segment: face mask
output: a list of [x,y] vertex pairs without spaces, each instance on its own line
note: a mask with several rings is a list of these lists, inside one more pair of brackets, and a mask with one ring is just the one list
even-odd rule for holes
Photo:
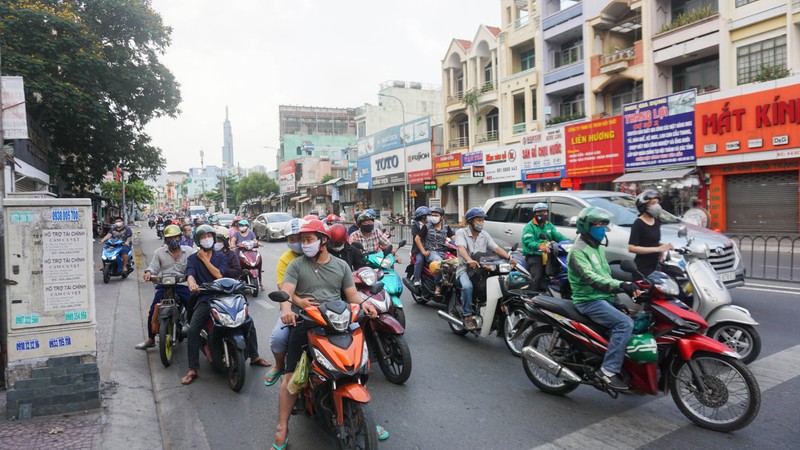
[[472,228],[478,233],[482,231],[484,227],[484,224],[482,223],[477,223],[473,222],[472,224]]
[[662,208],[659,204],[655,204],[657,205],[650,206],[646,211],[650,216],[655,218],[659,216],[662,210]]
[[374,229],[374,224],[370,224],[372,225],[364,225],[360,227],[362,234],[371,234]]
[[319,254],[321,241],[319,240],[307,245],[302,245],[302,251],[305,256],[310,258],[314,258]]
[[430,218],[430,222],[435,225],[439,223],[441,219],[440,217],[435,216],[431,216]]
[[592,227],[589,231],[589,235],[593,238],[599,242],[602,242],[605,237],[606,233],[606,227]]
[[547,222],[548,221],[548,217],[543,215],[541,216],[536,216],[536,219],[538,223],[543,224]]
[[341,245],[337,246],[330,246],[330,248],[334,251],[339,252],[343,250],[345,246],[343,242]]
[[122,228],[123,226],[123,222],[115,222],[116,227],[118,228]]
[[205,250],[212,249],[215,243],[214,238],[208,237],[210,238],[205,238],[200,240],[200,247]]
[[298,255],[303,253],[303,249],[301,243],[298,242],[294,243],[287,243],[288,248]]
[[245,226],[241,226],[239,227],[240,233],[246,233],[248,229],[249,228]]
[[172,250],[176,250],[180,248],[180,241],[176,239],[172,239],[167,242],[167,244],[169,249]]
[[214,250],[216,251],[220,251],[223,249],[224,245],[224,244],[219,242],[214,244]]

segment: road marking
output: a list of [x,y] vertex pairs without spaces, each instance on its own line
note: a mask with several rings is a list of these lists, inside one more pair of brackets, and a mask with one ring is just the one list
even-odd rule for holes
[[744,287],[767,288],[777,289],[784,290],[791,290],[800,292],[800,287],[784,286],[767,285],[748,282],[747,282],[745,286]]
[[800,292],[794,291],[788,291],[782,290],[786,288],[775,289],[777,288],[768,289],[758,288],[746,286],[735,288],[740,289],[752,291],[756,291],[774,293],[778,293],[792,295],[800,296]]
[[275,306],[269,302],[265,300],[256,300],[256,303],[261,306],[268,310],[275,309]]
[[[590,445],[594,449],[616,450],[622,448],[640,448],[666,435],[692,424],[677,410],[670,393],[670,397],[664,397],[608,418],[562,437],[552,442],[538,446],[533,450],[546,449],[582,449]],[[757,379],[762,393],[794,378],[800,376],[800,344],[759,360],[749,366]],[[673,408],[677,414],[665,414],[666,408]],[[766,407],[762,402],[762,408]]]

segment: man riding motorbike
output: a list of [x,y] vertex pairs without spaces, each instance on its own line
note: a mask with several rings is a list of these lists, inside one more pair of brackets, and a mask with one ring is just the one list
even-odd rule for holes
[[123,218],[118,216],[114,220],[114,227],[111,228],[106,236],[100,241],[104,244],[106,240],[113,239],[123,240],[123,245],[120,250],[123,264],[123,269],[129,273],[133,270],[128,268],[128,260],[131,249],[132,230],[124,224]]
[[[443,260],[446,249],[445,245],[455,234],[449,226],[443,223],[444,211],[441,207],[430,208],[431,214],[427,223],[419,231],[415,239],[416,246],[424,257],[427,263]],[[441,296],[441,283],[442,277],[440,273],[436,273],[435,278],[436,287],[434,296]]]
[[[390,241],[384,236],[383,232],[377,229],[374,224],[375,222],[374,216],[367,213],[363,213],[358,217],[357,224],[359,229],[350,235],[351,245],[359,241],[364,248],[364,251],[369,254],[381,251],[381,248],[390,245]],[[392,253],[395,254],[397,250],[393,250]]]
[[[546,291],[546,287],[542,283],[545,270],[543,262],[542,252],[549,253],[551,252],[550,246],[543,246],[540,250],[540,245],[552,241],[565,241],[569,239],[562,234],[558,232],[553,224],[549,222],[549,211],[546,203],[536,203],[533,208],[534,218],[524,226],[521,242],[527,268],[533,279],[532,287],[539,291]],[[543,233],[547,239],[540,238]]]
[[414,243],[411,248],[411,259],[414,263],[413,283],[418,292],[421,286],[421,276],[426,260],[423,256],[417,257],[425,246],[420,246],[416,244],[416,238],[420,230],[426,226],[428,218],[432,211],[426,206],[420,206],[415,210],[414,217],[412,224],[412,240]]
[[180,240],[180,244],[186,246],[193,247],[194,245],[192,233],[192,226],[187,224],[182,226],[182,234]]
[[337,223],[329,227],[330,240],[328,243],[328,250],[330,254],[346,262],[353,272],[356,270],[367,265],[362,252],[358,249],[347,242],[347,231],[344,225]]
[[489,234],[483,230],[486,213],[480,208],[471,208],[465,215],[467,227],[458,230],[455,234],[459,258],[459,265],[456,273],[461,286],[461,299],[463,310],[464,328],[469,331],[475,331],[477,323],[473,315],[472,305],[473,295],[473,284],[467,269],[479,267],[479,262],[471,258],[474,254],[490,251],[516,265],[516,261],[502,248],[498,246]]
[[608,226],[611,222],[612,214],[604,209],[596,207],[587,207],[580,212],[577,219],[577,231],[579,235],[568,255],[568,276],[572,289],[572,300],[577,310],[610,331],[611,335],[601,368],[595,373],[609,388],[616,390],[628,390],[628,385],[619,377],[625,354],[627,344],[631,337],[633,328],[633,321],[627,314],[627,306],[615,303],[617,293],[625,292],[633,298],[638,297],[640,292],[634,283],[615,280],[611,276],[611,271],[602,247]]

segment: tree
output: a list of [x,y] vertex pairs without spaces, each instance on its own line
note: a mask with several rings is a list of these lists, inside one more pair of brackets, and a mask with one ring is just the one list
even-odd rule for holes
[[135,180],[149,178],[165,167],[165,161],[160,150],[152,145],[150,137],[141,131],[152,118],[177,115],[180,98],[179,86],[171,72],[158,61],[170,43],[171,29],[163,24],[161,17],[152,9],[149,0],[7,0],[0,4],[0,29],[4,74],[24,76],[28,112],[31,118],[49,134],[52,143],[51,174],[56,182],[75,194],[90,191],[106,172],[122,162]]
[[[142,204],[152,204],[155,199],[153,189],[141,180],[125,182],[125,196],[126,202],[131,208],[130,214],[133,205]],[[101,194],[108,199],[113,207],[122,210],[122,182],[113,181],[111,182],[104,182],[100,184]]]
[[323,176],[320,182],[322,184],[324,184],[331,180],[335,178],[335,176],[331,174],[327,174]]
[[[227,200],[228,208],[235,209],[236,205],[236,191],[238,183],[238,180],[235,176],[232,175],[225,177]],[[223,198],[223,194],[222,179],[214,189],[206,193],[206,197],[215,204],[215,207],[219,210],[221,210],[221,205]]]
[[236,189],[236,199],[238,203],[242,202],[249,199],[267,196],[271,193],[279,193],[279,188],[276,182],[265,174],[259,173],[254,173],[239,179]]

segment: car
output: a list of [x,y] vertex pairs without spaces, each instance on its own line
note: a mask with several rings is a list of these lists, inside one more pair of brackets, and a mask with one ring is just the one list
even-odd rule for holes
[[232,224],[233,220],[236,216],[233,214],[216,214],[216,217],[220,226],[223,226],[227,228],[230,228]]
[[265,240],[268,242],[274,240],[284,239],[284,229],[287,223],[295,217],[287,213],[279,212],[271,212],[262,214],[256,217],[252,224],[252,228],[257,237],[257,238]]
[[[607,234],[608,244],[606,255],[609,263],[613,265],[625,260],[633,260],[634,256],[627,248],[632,224],[639,214],[635,206],[635,197],[626,193],[607,191],[552,191],[491,198],[483,205],[487,215],[484,228],[494,239],[498,245],[508,248],[515,244],[520,244],[524,226],[533,218],[533,206],[540,202],[548,204],[551,222],[561,234],[572,239],[576,236],[576,223],[579,212],[586,207],[591,206],[601,207],[611,212],[615,216]],[[744,285],[744,265],[738,248],[732,240],[722,234],[681,220],[666,211],[662,211],[661,223],[662,242],[671,243],[676,247],[683,247],[687,240],[678,237],[678,228],[684,224],[697,242],[706,243],[710,251],[709,261],[727,287],[731,288]]]

